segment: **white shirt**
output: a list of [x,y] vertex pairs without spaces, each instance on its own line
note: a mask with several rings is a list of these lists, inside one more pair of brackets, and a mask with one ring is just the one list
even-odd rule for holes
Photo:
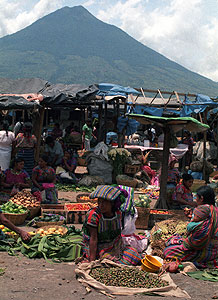
[[8,137],[5,130],[1,130],[0,133],[0,147],[3,148],[11,148],[13,140],[14,142],[15,140],[15,134],[13,132],[9,131],[8,132]]

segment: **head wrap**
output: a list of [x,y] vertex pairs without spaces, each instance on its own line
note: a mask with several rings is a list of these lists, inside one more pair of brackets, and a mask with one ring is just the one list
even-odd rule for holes
[[114,201],[121,195],[122,191],[116,187],[108,185],[99,185],[101,186],[97,186],[96,190],[90,194],[90,197],[91,199],[96,198],[100,198],[111,201]]

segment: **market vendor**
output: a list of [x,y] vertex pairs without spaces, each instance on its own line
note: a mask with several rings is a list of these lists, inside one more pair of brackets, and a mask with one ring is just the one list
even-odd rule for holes
[[[1,207],[0,209],[0,224],[5,226],[11,230],[15,232],[21,236],[22,240],[27,241],[31,238],[30,234],[21,229],[17,227],[6,218],[3,214],[1,210]],[[2,231],[0,229],[0,239],[4,239],[5,236],[4,235]]]
[[6,170],[3,175],[2,182],[2,186],[5,191],[11,193],[9,192],[13,191],[13,188],[17,190],[17,192],[25,188],[29,188],[31,186],[31,182],[30,178],[28,174],[24,169],[24,160],[21,158],[15,158],[13,161],[12,168]]
[[[77,182],[77,180],[75,174],[75,170],[77,166],[77,159],[78,155],[77,152],[72,153],[72,151],[68,149],[64,151],[64,156],[62,160],[61,167],[65,172],[59,175],[59,178],[61,182],[73,182],[71,181]],[[68,176],[66,177],[65,178],[65,173],[67,173]],[[63,177],[62,175],[63,174]]]
[[[157,173],[153,170],[151,168],[148,161],[148,155],[149,155],[151,151],[150,151],[144,155],[142,153],[141,159],[142,163],[141,170],[145,172],[148,176],[149,180],[149,184],[154,185],[158,185],[158,180],[156,174]],[[142,175],[143,177],[143,174]]]
[[182,183],[178,184],[172,196],[173,203],[172,206],[173,209],[183,209],[188,206],[189,207],[196,207],[197,205],[198,204],[194,201],[193,200],[193,195],[191,189],[190,189],[193,183],[193,178],[190,174],[184,173],[182,177],[183,178]]
[[176,258],[181,261],[192,261],[196,267],[201,268],[206,268],[210,267],[215,268],[218,264],[218,209],[215,205],[215,195],[213,190],[208,186],[201,186],[197,191],[197,207],[193,211],[186,209],[185,211],[187,215],[191,217],[191,221],[187,226],[187,237],[183,238],[177,234],[168,239],[166,243],[166,247],[164,250],[164,257],[171,259],[175,259]]
[[84,259],[91,261],[102,258],[106,258],[123,264],[133,265],[137,265],[142,258],[135,248],[122,245],[121,228],[121,218],[120,205],[124,202],[127,195],[125,191],[117,187],[106,185],[100,185],[90,196],[90,198],[98,198],[98,206],[88,211],[83,226],[83,241],[84,245],[83,249]]
[[59,142],[53,139],[53,137],[49,136],[48,136],[45,141],[46,145],[45,148],[45,152],[49,157],[49,162],[51,166],[55,168],[57,166],[61,163],[63,156],[64,156],[62,146]]

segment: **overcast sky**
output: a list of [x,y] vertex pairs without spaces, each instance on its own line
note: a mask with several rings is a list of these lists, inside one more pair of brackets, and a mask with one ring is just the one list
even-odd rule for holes
[[0,37],[16,32],[34,22],[38,19],[64,6],[72,7],[76,5],[82,5],[90,11],[95,16],[103,21],[117,26],[142,43],[189,69],[218,82],[218,0],[116,0],[85,0],[81,1],[73,0],[0,0]]

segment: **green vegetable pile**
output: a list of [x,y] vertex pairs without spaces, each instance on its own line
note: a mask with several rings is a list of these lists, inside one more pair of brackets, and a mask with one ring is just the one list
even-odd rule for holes
[[114,267],[108,268],[98,267],[100,268],[95,268],[91,270],[90,275],[91,276],[96,280],[108,286],[112,286],[132,288],[157,288],[167,286],[168,284],[167,282],[162,280],[158,277],[150,274],[139,269],[135,267],[133,268],[118,268]]
[[20,236],[17,241],[11,238],[6,239],[0,242],[0,251],[7,251],[9,255],[16,255],[16,252],[21,252],[25,256],[29,258],[43,258],[49,262],[62,262],[73,261],[77,258],[81,256],[81,252],[82,236],[81,231],[77,230],[73,226],[69,228],[69,229],[66,235],[62,236],[57,234],[53,234],[41,237],[39,234],[37,234],[31,238],[31,240],[27,243],[23,242]]
[[148,208],[150,207],[151,199],[150,200],[149,196],[143,195],[139,195],[139,199],[134,200],[134,203],[136,207],[141,207]]
[[2,205],[1,208],[2,212],[4,213],[21,214],[25,213],[29,210],[27,208],[21,205],[17,205],[17,204],[11,201],[8,201],[8,202]]
[[70,184],[66,184],[56,183],[56,188],[60,191],[66,191],[83,192],[91,192],[95,190],[95,188],[93,187],[79,186]]
[[65,219],[64,217],[56,214],[50,214],[44,213],[42,216],[36,217],[31,221],[38,222],[53,222],[64,221]]
[[214,282],[218,282],[218,269],[203,269],[205,270],[200,270],[192,272],[187,272],[187,273],[189,276],[198,280],[201,280]]

